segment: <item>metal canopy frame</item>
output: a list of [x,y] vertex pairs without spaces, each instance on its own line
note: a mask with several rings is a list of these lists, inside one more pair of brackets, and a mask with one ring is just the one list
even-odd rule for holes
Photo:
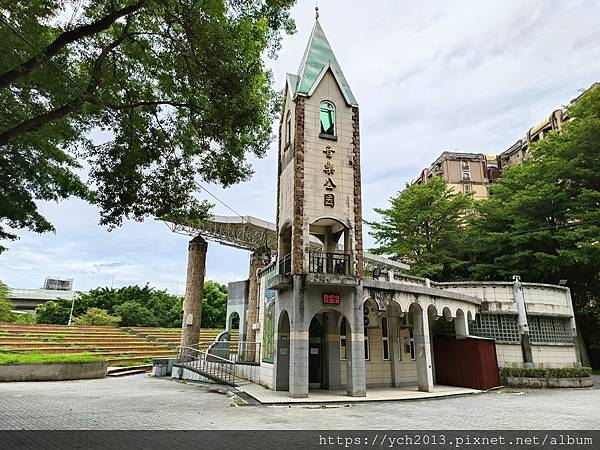
[[[268,248],[275,257],[277,246],[277,233],[275,224],[252,216],[221,216],[215,215],[203,221],[187,221],[179,219],[175,221],[164,221],[169,228],[176,233],[193,237],[200,235],[205,238],[223,245],[252,252],[260,248]],[[376,267],[384,271],[396,271],[407,270],[411,267],[404,263],[395,261],[363,251],[365,269],[370,272]],[[311,248],[317,249],[322,246],[316,237],[311,243]]]

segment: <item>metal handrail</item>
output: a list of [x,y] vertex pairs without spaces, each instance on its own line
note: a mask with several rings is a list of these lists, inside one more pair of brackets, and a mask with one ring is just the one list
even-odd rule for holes
[[311,252],[309,254],[309,271],[312,273],[322,273],[342,275],[350,275],[350,254],[346,253],[328,252]]
[[286,275],[290,273],[292,268],[291,265],[291,253],[290,253],[281,258],[278,262],[278,274],[281,275]]
[[179,349],[177,360],[178,365],[197,371],[202,375],[210,379],[226,384],[235,385],[235,368],[236,364],[235,362],[207,352],[195,349],[195,348],[186,346]]
[[260,363],[261,348],[262,344],[260,342],[242,341],[216,341],[211,344],[207,350],[208,354],[215,355],[239,363]]

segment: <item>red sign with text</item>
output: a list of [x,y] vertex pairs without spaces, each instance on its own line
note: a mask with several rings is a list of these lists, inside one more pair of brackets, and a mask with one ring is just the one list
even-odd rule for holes
[[329,304],[338,305],[341,303],[341,299],[340,294],[325,293],[324,295],[323,293],[323,304]]

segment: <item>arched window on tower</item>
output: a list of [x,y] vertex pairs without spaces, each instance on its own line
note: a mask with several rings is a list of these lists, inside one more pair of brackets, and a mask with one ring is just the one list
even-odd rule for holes
[[286,147],[288,147],[291,143],[291,132],[292,128],[291,121],[291,113],[289,110],[287,115],[286,122],[286,135],[285,139]]
[[321,101],[320,108],[320,121],[321,129],[320,134],[328,136],[335,136],[336,132],[335,127],[336,117],[335,105],[330,101]]

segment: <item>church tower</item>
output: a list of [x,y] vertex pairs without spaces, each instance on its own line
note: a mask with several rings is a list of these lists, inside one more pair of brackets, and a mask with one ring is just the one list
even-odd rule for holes
[[[268,288],[278,290],[275,309],[277,342],[273,378],[277,390],[288,390],[292,397],[307,397],[309,387],[328,389],[346,389],[350,396],[365,396],[364,325],[362,298],[363,261],[359,116],[358,104],[320,24],[317,17],[297,73],[287,75],[279,133],[277,194],[278,274],[269,283]],[[340,332],[343,336],[344,348],[340,345]]]
[[[284,259],[288,273],[301,274],[324,272],[362,277],[362,225],[360,159],[359,111],[357,102],[317,18],[297,74],[287,74],[284,105],[279,131],[279,142],[277,222],[279,250],[279,258]],[[323,256],[323,261],[318,258],[320,245]]]

